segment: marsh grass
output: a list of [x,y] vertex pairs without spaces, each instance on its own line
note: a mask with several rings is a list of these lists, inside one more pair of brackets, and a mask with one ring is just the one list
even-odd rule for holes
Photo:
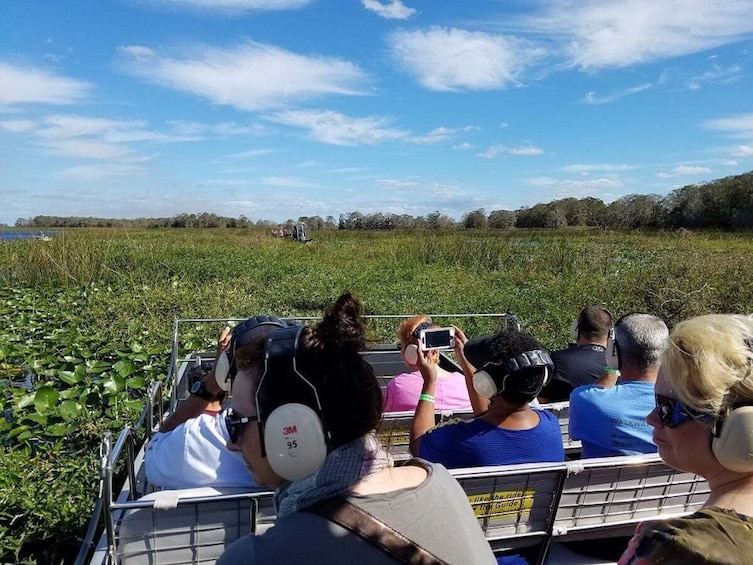
[[[307,245],[272,238],[265,230],[232,229],[128,230],[83,229],[58,233],[51,241],[20,241],[0,244],[0,370],[20,371],[19,367],[34,366],[42,385],[82,404],[84,411],[66,410],[64,425],[78,425],[78,452],[46,439],[33,404],[18,405],[22,392],[6,390],[4,409],[11,409],[15,422],[0,421],[6,431],[23,422],[29,429],[9,442],[0,454],[0,471],[18,475],[22,485],[3,490],[3,508],[26,508],[32,505],[36,478],[18,471],[56,461],[65,480],[48,482],[49,495],[38,501],[35,512],[50,525],[45,532],[25,521],[0,513],[1,561],[53,559],[33,548],[45,547],[45,540],[70,541],[85,523],[94,495],[90,481],[96,474],[93,458],[75,453],[95,453],[98,433],[128,416],[128,402],[138,403],[139,383],[164,376],[173,318],[244,317],[263,313],[282,317],[317,316],[342,291],[350,290],[361,298],[369,314],[514,313],[543,344],[555,349],[567,344],[569,324],[583,306],[599,302],[618,316],[633,311],[656,313],[671,325],[684,318],[708,312],[753,312],[753,239],[749,234],[681,233],[626,234],[584,230],[542,231],[506,231],[317,232]],[[189,337],[184,347],[210,349],[218,329],[207,326]],[[458,320],[471,337],[496,330],[497,319]],[[371,339],[395,342],[396,320],[371,325]],[[45,407],[48,429],[61,429],[53,406]],[[55,500],[67,500],[66,514],[55,514]],[[42,441],[34,450],[19,440],[22,436]],[[86,367],[80,384],[76,384],[80,364]],[[78,387],[89,387],[83,397]]]

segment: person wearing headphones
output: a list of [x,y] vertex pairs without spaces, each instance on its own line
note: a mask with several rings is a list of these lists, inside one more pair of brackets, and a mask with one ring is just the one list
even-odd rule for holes
[[654,428],[653,437],[663,461],[674,468],[700,475],[708,481],[710,496],[701,510],[686,517],[643,522],[639,525],[633,538],[619,561],[620,565],[691,564],[748,564],[753,554],[753,317],[741,315],[704,315],[679,323],[671,332],[656,384],[656,406],[646,420]]
[[495,564],[495,559],[462,488],[442,466],[415,459],[397,468],[374,433],[382,418],[382,390],[370,364],[359,354],[366,344],[361,304],[349,293],[342,295],[314,328],[301,326],[282,329],[235,352],[239,369],[233,387],[229,449],[240,451],[247,467],[258,484],[275,488],[274,500],[277,513],[275,524],[261,535],[246,535],[230,545],[219,559],[218,565],[269,563],[346,564],[357,563],[361,565],[408,563],[399,556],[418,552],[427,562],[455,564]]
[[606,363],[606,349],[612,332],[613,318],[609,311],[596,305],[584,308],[571,328],[571,337],[576,341],[566,349],[554,351],[551,355],[555,368],[554,376],[542,390],[539,397],[540,403],[567,401],[571,392],[575,387],[594,383],[603,375]]
[[[186,371],[198,373],[192,380],[189,373],[189,396],[185,398],[151,438],[147,447],[144,464],[147,481],[153,486],[164,489],[183,489],[201,487],[219,487],[252,488],[256,486],[239,455],[227,449],[229,435],[226,423],[227,414],[221,403],[225,400],[234,371],[233,352],[251,341],[264,337],[275,328],[286,327],[286,322],[267,316],[258,316],[247,319],[232,331],[226,326],[219,335],[215,361],[211,367],[190,367]],[[227,369],[221,376],[221,365]]]
[[[411,372],[398,375],[391,379],[386,386],[384,412],[407,411],[415,410],[423,384],[423,380],[418,367],[418,347],[420,330],[436,328],[432,323],[430,317],[425,315],[418,315],[405,320],[400,326],[398,332],[400,343],[402,359]],[[445,370],[439,365],[440,355],[438,350],[430,350],[426,355],[428,361],[436,366],[437,372],[437,383],[435,393],[435,410],[459,410],[470,409],[471,405],[463,374]]]
[[424,381],[411,429],[411,454],[453,468],[540,462],[559,462],[564,460],[564,452],[558,420],[551,412],[531,408],[530,404],[537,396],[551,375],[553,363],[546,349],[530,334],[506,328],[494,335],[468,340],[460,328],[455,328],[456,356],[464,372],[470,397],[476,417],[471,419],[454,419],[434,427],[433,397],[437,381],[436,367],[429,361],[425,352],[419,347],[418,365]]
[[650,314],[634,313],[621,317],[615,325],[615,337],[607,357],[610,369],[594,384],[577,387],[570,395],[569,416],[569,438],[582,441],[582,458],[630,455],[645,453],[656,453],[657,449],[652,440],[652,430],[645,418],[654,408],[654,388],[660,364],[660,357],[666,347],[669,333],[666,324],[659,318]]

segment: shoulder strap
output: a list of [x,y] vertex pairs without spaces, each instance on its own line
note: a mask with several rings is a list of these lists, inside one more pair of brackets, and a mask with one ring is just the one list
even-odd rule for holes
[[318,502],[305,510],[319,515],[355,533],[392,556],[402,563],[410,565],[447,565],[447,563],[363,509],[351,503],[342,497],[333,497]]

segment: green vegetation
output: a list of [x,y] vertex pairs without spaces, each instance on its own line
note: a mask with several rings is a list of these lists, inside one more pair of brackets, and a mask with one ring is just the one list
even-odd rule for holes
[[[583,305],[600,302],[617,314],[640,310],[658,314],[671,323],[705,312],[753,312],[753,239],[747,234],[674,232],[639,235],[590,230],[437,230],[374,232],[335,230],[312,232],[314,241],[305,245],[271,237],[267,229],[243,229],[68,230],[49,241],[28,240],[0,244],[0,376],[5,394],[0,422],[0,561],[60,562],[77,544],[96,495],[97,457],[102,433],[133,420],[142,403],[146,382],[166,376],[173,318],[181,317],[241,317],[255,314],[316,315],[342,291],[353,290],[372,314],[513,312],[523,320],[524,326],[552,348],[566,345],[568,325]],[[216,328],[206,328],[205,334],[195,336],[190,347],[209,348]],[[466,322],[470,336],[494,330],[492,321]],[[394,340],[394,328],[384,325],[372,327],[373,338]]]

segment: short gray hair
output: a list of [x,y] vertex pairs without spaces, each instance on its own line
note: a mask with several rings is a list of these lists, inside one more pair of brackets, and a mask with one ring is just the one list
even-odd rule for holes
[[637,370],[645,371],[651,369],[658,368],[661,356],[668,344],[669,331],[664,321],[653,315],[638,313],[631,313],[620,318],[615,325],[615,339],[618,345],[621,363],[627,362]]

